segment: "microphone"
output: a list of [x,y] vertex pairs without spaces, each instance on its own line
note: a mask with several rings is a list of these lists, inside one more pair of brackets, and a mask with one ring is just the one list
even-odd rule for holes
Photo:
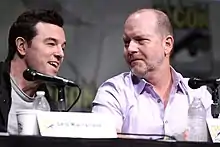
[[68,80],[67,79],[57,76],[52,76],[41,73],[36,71],[37,70],[33,70],[29,68],[27,69],[23,72],[23,77],[28,81],[33,81],[38,80],[54,83],[57,85],[60,85],[65,86],[65,85],[74,87],[78,87],[78,85],[73,82],[74,81]]
[[210,79],[204,80],[196,78],[190,78],[188,82],[188,86],[193,89],[197,89],[201,87],[201,86],[213,84],[220,84],[220,79]]

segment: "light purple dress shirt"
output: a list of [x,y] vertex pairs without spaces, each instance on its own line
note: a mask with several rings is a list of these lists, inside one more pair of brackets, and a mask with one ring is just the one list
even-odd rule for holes
[[211,108],[212,100],[211,95],[208,91],[206,86],[202,86],[201,88],[197,89],[191,89],[188,85],[188,78],[183,78],[181,74],[176,72],[172,67],[172,72],[173,83],[169,98],[166,108],[164,108],[164,105],[157,93],[155,92],[150,83],[147,83],[144,79],[139,79],[130,72],[126,72],[112,78],[104,82],[99,88],[95,98],[93,102],[93,106],[92,113],[104,113],[113,115],[116,123],[116,128],[118,132],[125,133],[148,134],[160,134],[173,135],[182,134],[186,130],[187,126],[188,108],[194,97],[200,97],[207,111],[207,117],[212,117],[211,112]]

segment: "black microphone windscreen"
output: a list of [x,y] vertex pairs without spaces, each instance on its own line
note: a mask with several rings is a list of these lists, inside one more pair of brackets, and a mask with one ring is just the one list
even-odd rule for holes
[[188,82],[188,86],[193,89],[197,89],[200,88],[201,85],[197,83],[197,79],[195,78],[190,78]]
[[56,83],[54,84],[59,85],[65,86],[66,85],[71,86],[75,87],[73,86],[78,86],[78,85],[74,83],[74,82],[61,77],[56,76],[52,76],[44,74],[41,73],[36,71],[37,70],[27,69],[23,72],[23,76],[25,80],[26,79],[28,81],[33,81],[37,80],[47,82]]
[[35,75],[35,71],[28,68],[29,69],[26,69],[23,73],[24,80],[25,79],[28,81],[34,81],[35,80],[34,73]]
[[193,89],[196,89],[200,87],[198,86],[195,78],[190,78],[188,82],[188,86]]

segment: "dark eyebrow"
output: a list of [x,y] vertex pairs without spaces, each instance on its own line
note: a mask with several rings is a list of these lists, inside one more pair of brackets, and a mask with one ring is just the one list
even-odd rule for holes
[[44,40],[46,41],[51,41],[58,42],[57,39],[50,37],[49,37]]
[[[47,41],[53,41],[57,43],[58,43],[58,40],[54,38],[50,37],[49,37],[45,39],[45,43]],[[66,46],[66,40],[62,45]]]

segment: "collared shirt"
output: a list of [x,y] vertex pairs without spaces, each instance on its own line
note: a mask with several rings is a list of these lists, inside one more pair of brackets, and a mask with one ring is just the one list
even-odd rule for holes
[[123,73],[108,80],[102,84],[99,88],[95,98],[93,102],[93,107],[92,112],[111,114],[115,118],[117,131],[123,133],[146,134],[162,134],[171,135],[180,134],[184,132],[187,128],[187,124],[188,110],[189,106],[192,102],[194,97],[200,97],[204,106],[207,111],[207,117],[212,117],[211,112],[211,107],[212,99],[210,94],[208,91],[206,86],[203,86],[198,89],[191,89],[188,85],[188,78],[183,78],[181,74],[178,73],[171,67],[173,82],[168,102],[165,108],[163,102],[159,96],[154,90],[151,84],[147,82],[143,79],[139,79],[130,72]]

